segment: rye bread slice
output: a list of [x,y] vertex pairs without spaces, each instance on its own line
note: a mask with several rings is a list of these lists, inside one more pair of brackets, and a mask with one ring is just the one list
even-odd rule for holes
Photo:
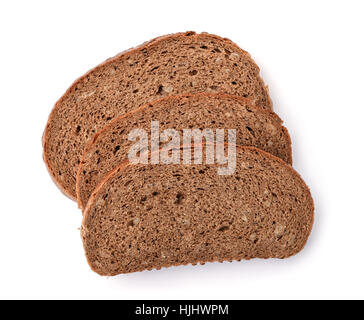
[[222,176],[217,174],[217,164],[165,165],[161,164],[153,165],[131,164],[126,161],[109,174],[99,185],[92,195],[85,210],[81,230],[81,234],[88,263],[94,271],[101,275],[113,275],[180,265],[259,258],[286,258],[296,254],[303,248],[312,229],[314,206],[309,189],[296,171],[280,159],[253,147],[237,147],[237,166],[234,174]]
[[174,129],[178,131],[181,141],[183,129],[212,129],[215,133],[217,129],[236,129],[237,145],[254,146],[281,158],[287,163],[292,164],[291,143],[289,135],[280,118],[273,112],[254,105],[251,101],[245,98],[223,94],[209,93],[189,94],[164,98],[150,103],[139,108],[132,112],[117,118],[96,134],[93,140],[86,148],[80,164],[77,176],[77,197],[80,208],[84,208],[91,194],[103,177],[122,162],[127,159],[129,150],[135,142],[128,140],[128,134],[134,129],[140,129],[145,130],[151,138],[151,121],[159,121],[159,133],[166,129]]
[[78,165],[86,143],[113,118],[126,113],[154,99],[184,93],[209,92],[222,92],[250,98],[264,107],[270,109],[271,103],[266,87],[259,75],[259,69],[248,53],[244,51],[228,39],[205,33],[199,34],[192,32],[187,32],[160,37],[138,47],[124,52],[96,67],[77,80],[57,102],[50,115],[43,137],[44,159],[50,173],[57,184],[69,197],[76,199],[76,177]]

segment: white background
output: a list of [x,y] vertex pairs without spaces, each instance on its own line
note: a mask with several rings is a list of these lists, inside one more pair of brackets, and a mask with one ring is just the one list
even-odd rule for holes
[[[363,1],[173,1],[62,1],[0,1],[0,89],[1,149],[0,290],[0,298],[45,298],[190,299],[343,298],[364,298],[364,189],[363,154],[364,104],[363,100],[364,48],[364,6]],[[316,205],[314,229],[305,250],[295,257],[286,260],[254,261],[182,267],[104,278],[92,272],[85,259],[79,232],[81,213],[74,202],[63,196],[52,182],[42,161],[41,136],[53,104],[76,78],[97,64],[123,50],[160,35],[187,30],[205,31],[227,37],[249,52],[261,68],[262,77],[269,86],[275,110],[283,119],[291,134],[294,151],[294,166],[302,175],[311,188]]]

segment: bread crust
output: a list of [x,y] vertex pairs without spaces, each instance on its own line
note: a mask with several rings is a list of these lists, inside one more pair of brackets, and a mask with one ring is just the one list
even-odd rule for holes
[[[140,45],[121,52],[115,56],[106,60],[104,62],[93,68],[73,82],[73,83],[56,103],[53,108],[49,116],[43,136],[43,158],[49,172],[56,184],[65,195],[74,200],[77,198],[77,195],[72,193],[54,171],[51,166],[47,152],[46,146],[48,142],[49,132],[49,126],[57,110],[65,99],[83,79],[87,78],[89,75],[105,66],[107,64],[112,63],[122,56],[126,58],[137,52],[141,48],[150,48],[159,43],[167,39],[173,38],[194,37],[201,35],[192,31],[188,31],[179,33],[160,36],[153,39]],[[252,64],[257,68],[258,72],[260,69],[251,57],[249,53],[242,49],[228,38],[224,38],[204,32],[200,34],[204,34],[208,35],[212,38],[222,41],[226,41],[230,45],[236,48],[236,50],[249,57]],[[268,102],[267,108],[272,108],[272,101],[269,95],[268,88],[260,76],[258,76],[257,79],[265,90],[265,97]]]
[[58,188],[61,192],[61,193],[70,199],[77,202],[77,195],[76,197],[69,192],[64,186],[56,177],[56,176],[51,167],[49,163],[44,150],[46,149],[46,144],[47,142],[45,138],[45,131],[42,136],[42,140],[43,152],[42,157],[48,172],[51,178],[54,183]]

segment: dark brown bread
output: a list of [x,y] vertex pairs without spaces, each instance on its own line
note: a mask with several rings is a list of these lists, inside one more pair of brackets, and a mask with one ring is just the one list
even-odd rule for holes
[[180,265],[220,261],[227,261],[256,258],[285,258],[297,254],[304,246],[312,229],[314,206],[309,189],[297,173],[280,159],[258,149],[250,147],[237,148],[237,166],[234,175],[217,175],[217,164],[167,165],[134,165],[124,162],[106,177],[93,193],[84,212],[81,233],[87,259],[92,269],[101,275],[113,275]]
[[271,109],[271,103],[267,90],[259,74],[259,69],[248,53],[239,48],[236,44],[227,39],[205,33],[199,34],[188,32],[160,37],[141,46],[123,53],[98,66],[77,80],[57,102],[48,120],[43,139],[44,159],[50,173],[57,184],[71,198],[76,198],[76,175],[79,162],[87,142],[112,119],[128,112],[156,98],[184,93],[209,92],[222,92],[250,98],[267,109]]
[[167,129],[176,129],[179,133],[182,141],[182,130],[191,128],[203,130],[208,128],[213,130],[220,129],[236,129],[237,145],[254,146],[281,158],[288,163],[292,163],[290,138],[286,129],[281,125],[282,121],[275,113],[256,106],[248,99],[224,94],[190,94],[186,95],[168,97],[148,104],[130,113],[116,119],[95,135],[94,139],[86,148],[79,167],[77,178],[77,196],[80,208],[84,208],[91,194],[103,177],[128,157],[128,151],[135,142],[128,141],[128,134],[134,129],[143,129],[151,136],[150,129],[152,120],[159,120],[159,132]]

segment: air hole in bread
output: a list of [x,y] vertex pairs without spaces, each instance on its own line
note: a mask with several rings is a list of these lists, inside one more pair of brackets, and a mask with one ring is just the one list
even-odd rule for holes
[[185,198],[184,195],[185,194],[183,194],[179,192],[178,194],[177,192],[176,199],[175,203],[177,204],[181,204],[183,199]]
[[124,186],[128,186],[132,181],[133,180],[128,180],[130,181],[125,182]]
[[157,93],[158,95],[162,95],[163,91],[163,87],[161,84],[158,88]]
[[127,222],[127,227],[133,227],[137,225],[140,221],[140,219],[136,217],[132,219]]
[[114,155],[120,150],[120,146],[118,144],[114,149],[114,153],[113,151]]
[[219,232],[223,232],[229,230],[230,227],[228,226],[223,226],[218,229]]
[[246,129],[255,137],[255,133],[253,129],[247,126],[246,125]]

